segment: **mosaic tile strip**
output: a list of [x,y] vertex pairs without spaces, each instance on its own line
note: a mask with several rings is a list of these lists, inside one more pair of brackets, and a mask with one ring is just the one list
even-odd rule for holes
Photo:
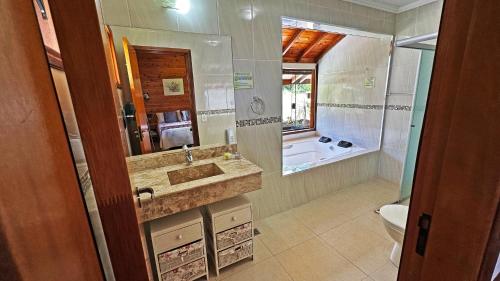
[[235,113],[235,109],[234,108],[232,109],[227,109],[213,110],[197,111],[197,115],[215,115],[222,114]]
[[379,110],[383,109],[383,105],[375,105],[355,104],[348,104],[328,103],[318,103],[317,105],[320,107],[330,107],[347,108],[366,109],[372,109]]
[[[385,107],[382,105],[376,105],[354,104],[349,104],[327,103],[318,103],[317,105],[320,107],[326,107],[347,108],[365,109],[374,110],[381,110]],[[387,105],[386,104],[385,109],[389,110],[410,111],[411,111],[411,106],[401,105]]]
[[406,111],[410,111],[412,110],[412,106],[402,105],[387,105],[384,107],[388,110]]
[[269,117],[252,119],[242,120],[237,120],[236,123],[236,127],[244,127],[261,125],[275,123],[280,123],[283,121],[282,120],[281,116],[278,116],[274,117]]

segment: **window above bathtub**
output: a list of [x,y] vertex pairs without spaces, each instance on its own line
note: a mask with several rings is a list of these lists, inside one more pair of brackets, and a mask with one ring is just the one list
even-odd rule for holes
[[311,69],[284,68],[282,74],[282,119],[283,133],[288,134],[306,131],[315,129],[316,109],[316,91],[317,87],[316,82],[316,71],[315,67]]

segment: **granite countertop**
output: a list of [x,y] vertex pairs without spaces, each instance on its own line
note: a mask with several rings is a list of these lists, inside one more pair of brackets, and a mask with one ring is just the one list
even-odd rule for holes
[[[150,187],[154,189],[154,198],[159,198],[163,196],[170,195],[190,189],[204,186],[219,182],[240,178],[247,176],[261,173],[262,169],[251,162],[243,158],[236,160],[224,160],[223,157],[215,157],[217,158],[212,158],[195,161],[190,165],[184,164],[179,164],[156,168],[133,173],[130,176],[134,191],[136,187]],[[215,163],[223,172],[223,174],[186,182],[171,186],[167,172],[189,168],[205,165],[206,164]],[[149,196],[146,196],[145,200],[149,200]]]
[[[134,195],[136,187],[142,188],[147,187],[151,187],[154,191],[154,196],[152,200],[148,194],[141,195],[141,207],[137,207],[138,217],[140,222],[144,222],[193,208],[236,196],[244,193],[253,191],[261,188],[262,184],[261,174],[263,170],[259,167],[251,162],[243,158],[239,159],[224,160],[221,156],[194,161],[190,166],[184,163],[169,165],[161,167],[155,167],[129,173]],[[221,174],[172,185],[167,173],[173,171],[192,168],[212,163],[218,166],[223,173]],[[192,175],[193,171],[186,170],[186,176]]]

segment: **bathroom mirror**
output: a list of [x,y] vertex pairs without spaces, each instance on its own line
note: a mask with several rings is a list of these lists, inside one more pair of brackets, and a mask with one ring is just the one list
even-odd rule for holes
[[230,36],[224,36],[113,26],[109,27],[115,51],[118,80],[120,84],[130,145],[131,155],[178,149],[184,145],[191,146],[218,144],[236,144],[236,129],[231,40]]
[[392,35],[379,34],[288,18],[282,18],[282,45],[283,49],[282,80],[282,90],[283,174],[286,175],[380,150],[382,128],[390,64]]

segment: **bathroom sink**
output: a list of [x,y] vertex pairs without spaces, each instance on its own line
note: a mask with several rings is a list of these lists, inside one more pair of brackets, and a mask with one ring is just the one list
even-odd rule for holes
[[207,164],[180,169],[167,172],[168,178],[171,185],[175,185],[183,183],[201,179],[215,176],[220,175],[225,173],[214,163]]

